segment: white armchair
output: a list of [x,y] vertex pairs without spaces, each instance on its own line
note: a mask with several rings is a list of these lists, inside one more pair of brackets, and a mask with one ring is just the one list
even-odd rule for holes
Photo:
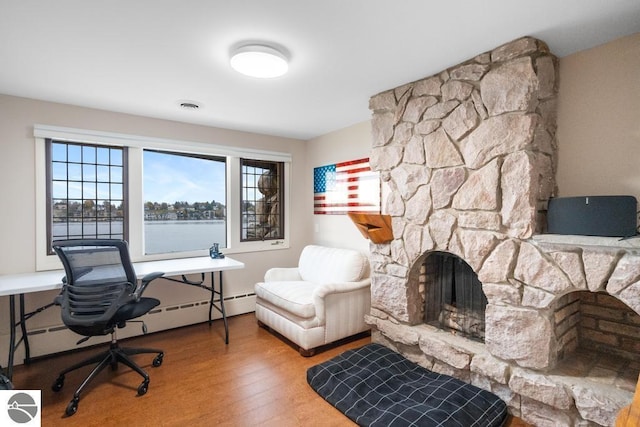
[[304,248],[299,259],[298,267],[290,268],[272,268],[266,272],[264,282],[260,282],[255,285],[256,301],[256,317],[261,326],[274,330],[299,346],[300,355],[309,356],[314,354],[317,347],[369,330],[369,326],[364,323],[364,316],[370,312],[370,289],[369,266],[367,258],[359,251],[310,245]]

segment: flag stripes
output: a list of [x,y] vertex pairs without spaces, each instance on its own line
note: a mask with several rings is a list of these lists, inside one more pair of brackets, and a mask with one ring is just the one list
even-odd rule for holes
[[380,212],[380,190],[379,173],[371,171],[368,158],[365,158],[314,168],[314,214],[345,214],[349,212]]

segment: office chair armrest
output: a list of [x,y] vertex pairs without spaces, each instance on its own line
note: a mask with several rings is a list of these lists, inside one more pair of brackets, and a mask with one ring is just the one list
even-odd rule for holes
[[136,291],[134,294],[135,295],[135,299],[138,300],[150,282],[154,280],[163,276],[165,272],[153,272],[148,274],[147,274],[141,278],[141,285]]
[[58,305],[61,306],[63,301],[65,288],[67,285],[67,279],[66,274],[61,280],[62,285],[63,285],[61,289],[59,294],[54,298],[53,303],[54,305]]

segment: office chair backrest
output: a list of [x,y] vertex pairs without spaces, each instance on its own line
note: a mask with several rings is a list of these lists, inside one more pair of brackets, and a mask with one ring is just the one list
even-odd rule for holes
[[121,306],[135,299],[134,294],[137,282],[135,272],[129,256],[127,244],[124,240],[79,239],[53,242],[53,248],[63,263],[66,275],[64,279],[63,290],[57,301],[61,306],[63,322],[71,329],[82,335],[108,334],[114,329],[114,315]]

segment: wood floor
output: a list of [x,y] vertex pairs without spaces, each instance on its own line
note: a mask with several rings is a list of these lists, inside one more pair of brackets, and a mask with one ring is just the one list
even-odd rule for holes
[[[216,321],[210,328],[206,323],[148,335],[121,342],[124,346],[141,346],[162,348],[165,352],[164,363],[158,368],[151,367],[153,355],[139,355],[134,358],[151,376],[148,394],[138,397],[137,388],[141,382],[141,377],[123,365],[116,371],[106,370],[98,376],[81,397],[77,414],[64,418],[64,411],[76,388],[88,370],[67,374],[64,389],[57,393],[51,392],[51,385],[60,370],[98,351],[94,348],[34,361],[28,366],[22,365],[15,368],[13,380],[16,389],[42,389],[42,426],[49,426],[253,426],[355,426],[351,421],[316,394],[306,383],[306,369],[349,349],[358,347],[370,342],[369,336],[320,351],[311,358],[302,358],[295,348],[258,326],[253,313],[229,318],[230,344],[224,345],[222,322]],[[517,419],[509,419],[507,427],[523,427],[528,425]]]

